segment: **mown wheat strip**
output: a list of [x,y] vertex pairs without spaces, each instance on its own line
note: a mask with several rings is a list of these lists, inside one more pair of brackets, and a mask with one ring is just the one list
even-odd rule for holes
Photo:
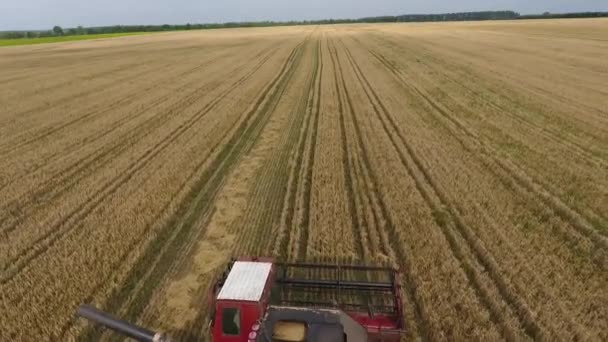
[[[300,97],[293,114],[288,117],[286,132],[279,137],[273,144],[278,147],[273,149],[273,153],[267,157],[265,164],[261,167],[256,176],[256,181],[250,196],[251,202],[246,211],[243,221],[248,223],[246,228],[238,224],[238,230],[245,230],[248,234],[243,234],[235,244],[247,246],[244,250],[251,255],[268,255],[270,246],[275,245],[276,241],[265,237],[271,236],[278,236],[281,232],[275,232],[275,227],[280,224],[282,214],[284,210],[283,206],[289,195],[288,187],[289,179],[289,173],[284,172],[288,167],[288,163],[293,150],[299,140],[302,123],[305,119],[312,87],[312,77],[306,77],[303,93]],[[292,68],[287,76],[286,86],[292,80],[299,68],[300,60],[306,52],[310,36],[307,37],[296,57],[295,63],[299,66]],[[276,96],[277,100],[269,110],[272,113],[276,111],[279,104],[278,100],[284,97],[288,87],[284,86]],[[254,237],[264,237],[260,241]]]
[[[322,69],[321,40],[317,40],[313,64],[314,73],[309,88],[307,108],[308,118],[306,125],[302,133],[296,163],[292,171],[295,186],[291,188],[292,193],[291,202],[287,203],[284,225],[288,232],[282,231],[283,235],[276,240],[274,255],[277,255],[280,260],[305,260],[307,254],[306,250],[308,241],[310,197],[310,191],[312,187],[312,180],[311,176],[314,159],[314,151],[316,147],[316,138],[318,125],[320,98],[321,76]],[[296,206],[300,209],[296,215]],[[313,129],[309,129],[312,124]]]
[[[298,141],[302,143],[300,139],[305,137],[305,131],[303,136],[300,131],[301,120],[308,122],[304,117],[303,107],[308,103],[303,100],[308,98],[310,86],[306,86],[307,96],[300,100],[294,118],[288,118],[288,133],[275,143],[286,147],[276,149],[258,172],[256,179],[262,179],[256,182],[250,194],[253,203],[247,207],[243,221],[247,223],[248,227],[244,227],[239,224],[234,229],[247,232],[237,237],[235,253],[251,255],[269,255],[269,247],[274,245],[275,255],[278,255],[279,244],[277,235],[285,234],[284,230],[290,227],[279,227],[286,217],[280,209],[281,203],[276,200],[281,199],[284,206],[291,192],[296,192],[297,180],[289,179],[297,169],[285,174],[279,169],[287,168],[289,160],[289,153]],[[301,44],[303,50],[308,44],[311,36],[307,36]],[[288,88],[283,87],[276,98],[281,99]],[[296,68],[289,71],[287,83],[293,78]],[[284,183],[286,187],[280,188],[274,187],[275,182]],[[279,225],[277,234],[269,232],[275,225]],[[296,64],[300,64],[300,59],[303,51],[298,51]],[[276,111],[279,101],[273,104],[272,112]],[[271,234],[276,239],[267,239]]]

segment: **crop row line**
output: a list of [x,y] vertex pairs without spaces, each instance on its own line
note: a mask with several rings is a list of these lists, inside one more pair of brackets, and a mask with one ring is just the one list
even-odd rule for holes
[[[304,188],[301,201],[303,210],[299,224],[301,234],[297,241],[299,241],[297,259],[304,261],[307,255],[311,225],[310,227],[310,221],[312,200],[313,174],[315,163],[315,153],[317,146],[317,138],[319,126],[319,118],[321,114],[321,105],[322,87],[324,66],[323,63],[323,49],[322,38],[319,41],[317,60],[318,60],[318,69],[316,77],[317,81],[316,92],[316,105],[313,100],[314,110],[314,118],[307,158],[306,163],[306,172],[304,175]],[[313,93],[313,99],[315,98]]]
[[[288,195],[289,171],[288,161],[297,142],[302,123],[305,119],[305,112],[310,79],[307,80],[304,96],[300,96],[295,109],[287,118],[287,128],[281,130],[279,137],[275,143],[276,147],[270,151],[263,164],[255,173],[255,181],[250,192],[248,204],[245,210],[243,219],[233,223],[236,230],[247,233],[239,234],[235,246],[241,251],[253,256],[268,255],[268,250],[273,245],[274,239],[279,234],[282,214],[282,209]],[[275,112],[280,100],[288,88],[287,84],[290,83],[300,66],[300,62],[307,49],[310,38],[308,35],[304,41],[296,57],[296,67],[290,69],[285,82],[285,86],[281,86],[280,91],[274,96],[277,100],[269,110],[271,114]]]

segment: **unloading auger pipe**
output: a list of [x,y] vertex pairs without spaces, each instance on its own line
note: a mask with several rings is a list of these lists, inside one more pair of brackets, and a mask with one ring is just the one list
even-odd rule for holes
[[132,324],[126,321],[116,318],[89,305],[81,305],[77,311],[77,315],[80,316],[123,335],[141,342],[170,342],[170,340],[161,334],[146,329]]

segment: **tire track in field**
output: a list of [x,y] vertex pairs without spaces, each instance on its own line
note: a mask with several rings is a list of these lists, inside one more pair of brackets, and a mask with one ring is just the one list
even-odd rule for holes
[[[363,141],[361,131],[357,117],[357,113],[350,94],[346,91],[346,97],[356,135],[356,143],[360,151],[363,162],[361,166],[370,196],[368,204],[372,209],[382,249],[386,256],[390,256],[399,265],[407,298],[407,303],[412,305],[413,317],[407,317],[411,320],[406,328],[412,337],[417,336],[427,341],[430,337],[430,328],[429,319],[422,308],[417,295],[418,289],[415,281],[412,276],[410,257],[410,248],[399,243],[401,239],[393,221],[388,208],[383,198],[380,194],[378,177],[371,165],[368,149]],[[367,90],[364,86],[360,76],[361,71],[347,48],[343,46],[345,53],[354,73],[372,104]],[[341,77],[342,86],[345,90],[347,87],[344,77]],[[340,71],[343,76],[342,66],[340,66]],[[378,204],[373,206],[372,201]],[[409,327],[413,328],[410,333]],[[381,222],[385,222],[384,227]],[[336,59],[338,59],[336,50]]]
[[333,75],[337,97],[341,139],[341,145],[343,154],[342,161],[346,192],[349,216],[350,216],[352,232],[356,251],[354,252],[358,257],[362,257],[364,260],[368,260],[369,256],[365,248],[364,249],[363,237],[361,233],[361,228],[356,210],[355,196],[352,181],[352,176],[350,170],[353,170],[349,156],[349,151],[346,133],[346,129],[344,119],[345,113],[343,99],[340,84],[338,80],[338,62],[336,52],[332,54],[331,47],[329,47],[330,56],[333,67]]
[[[192,105],[198,98],[199,92],[211,86],[206,84],[192,91],[166,110],[146,120],[136,128],[129,131],[113,141],[110,147],[102,146],[89,155],[73,164],[69,167],[39,186],[34,193],[27,194],[18,199],[14,203],[10,203],[2,209],[7,212],[2,222],[12,222],[3,227],[0,232],[8,234],[18,227],[26,216],[31,213],[31,201],[42,204],[50,203],[69,190],[79,182],[90,175],[89,171],[97,169],[100,165],[129,150],[131,145],[150,135],[157,128],[172,116],[176,110]],[[239,66],[230,72],[230,74],[237,72],[241,67]],[[33,200],[24,202],[27,196]],[[8,219],[12,212],[13,222]],[[259,63],[254,69],[261,67]],[[18,204],[20,200],[25,203]]]
[[[532,177],[528,175],[519,167],[513,163],[500,160],[491,147],[484,144],[463,124],[457,120],[440,105],[413,84],[406,82],[407,78],[385,58],[372,50],[368,50],[379,62],[383,64],[396,79],[420,98],[437,113],[457,127],[463,134],[471,139],[475,146],[471,148],[471,143],[466,141],[453,130],[446,126],[456,139],[469,151],[480,159],[489,170],[508,186],[516,185],[539,198],[543,205],[571,226],[583,236],[588,238],[599,248],[608,250],[608,237],[603,235],[588,221],[584,215],[569,207],[556,196],[544,188]],[[476,151],[482,153],[474,153]]]
[[[320,105],[321,74],[323,67],[322,63],[321,40],[318,39],[313,62],[314,73],[309,83],[306,106],[307,117],[303,118],[304,126],[301,130],[295,151],[294,164],[290,169],[290,173],[287,190],[287,194],[284,199],[283,210],[286,214],[282,217],[281,228],[275,239],[273,255],[279,260],[286,261],[294,254],[300,260],[305,260],[308,236],[310,208],[310,195],[312,184],[312,170],[314,162],[314,151],[316,144],[316,134]],[[299,197],[303,198],[303,214],[296,216],[295,212]],[[300,242],[299,248],[294,248],[292,238]],[[309,149],[306,154],[307,145]]]
[[154,157],[163,151],[174,141],[219,104],[224,98],[257,72],[263,63],[254,66],[254,69],[233,84],[224,92],[183,123],[162,140],[157,143],[136,160],[129,165],[125,171],[104,185],[94,198],[89,201],[82,204],[65,217],[58,222],[45,234],[41,236],[25,251],[16,257],[10,260],[3,271],[0,281],[0,285],[4,285],[17,273],[25,267],[33,260],[40,256],[57,241],[63,236],[73,230],[79,222],[111,195],[121,186],[129,180],[140,170],[152,161]]
[[[356,260],[343,262],[346,264],[373,264],[373,257],[370,251],[366,247],[371,244],[368,233],[369,225],[367,218],[364,213],[364,209],[359,210],[362,200],[362,195],[358,190],[358,180],[354,165],[358,163],[356,147],[358,147],[355,142],[355,149],[350,149],[349,141],[351,140],[347,134],[346,119],[347,111],[352,112],[348,90],[346,86],[336,47],[334,42],[328,39],[328,48],[333,67],[334,83],[338,104],[339,121],[341,134],[342,149],[343,153],[342,160],[349,215],[351,220],[352,237],[355,249],[355,256]],[[366,274],[350,274],[346,276],[352,279],[363,281],[373,281],[374,274],[364,273]],[[353,294],[352,300],[367,306],[371,305],[369,297]],[[322,256],[321,260],[317,261],[324,263],[332,263],[332,260],[327,260]],[[334,263],[340,263],[343,256],[338,258],[334,257]],[[333,253],[340,255],[340,251],[334,250]],[[329,276],[321,274],[321,277]]]
[[[422,164],[419,158],[415,153],[382,103],[377,99],[380,108],[390,126],[396,133],[415,165],[415,169],[407,163],[407,158],[399,153],[403,163],[416,182],[419,191],[436,214],[435,218],[445,235],[455,256],[459,259],[469,279],[476,289],[480,298],[486,305],[495,319],[499,319],[502,315],[501,311],[493,301],[482,283],[480,276],[476,268],[467,261],[465,255],[466,253],[458,243],[460,235],[474,257],[487,271],[494,284],[505,301],[510,305],[520,321],[525,332],[534,339],[545,339],[547,333],[554,334],[556,329],[549,331],[541,327],[534,317],[527,304],[514,291],[513,286],[505,281],[497,264],[490,252],[486,250],[481,241],[475,234],[471,228],[466,225],[456,209],[451,204],[447,196],[440,188],[436,182]],[[503,331],[506,338],[514,337],[510,331],[509,327],[503,326]],[[431,194],[435,195],[440,201],[440,206],[431,199]],[[395,141],[395,137],[390,138],[397,150],[398,146]],[[416,171],[423,175],[424,181],[416,175]],[[378,59],[376,52],[367,50]],[[430,188],[430,192],[425,189],[425,184]],[[377,97],[372,90],[372,96]],[[382,118],[383,124],[386,128],[386,124]]]
[[[312,198],[311,194],[313,185],[313,174],[315,162],[315,154],[317,143],[317,138],[321,105],[323,73],[324,68],[323,63],[322,41],[320,38],[319,42],[317,59],[318,63],[316,94],[316,104],[314,107],[314,112],[313,125],[306,163],[306,171],[304,180],[302,200],[303,210],[301,215],[300,230],[300,236],[296,239],[299,241],[297,259],[301,261],[305,260],[307,255],[308,249],[310,229],[310,217],[312,202]],[[313,101],[315,98],[315,94],[313,94]]]
[[[110,312],[116,312],[129,297],[129,304],[126,310],[125,319],[135,320],[141,312],[159,282],[144,281],[148,279],[160,279],[174,268],[173,258],[188,254],[190,248],[183,248],[185,244],[190,247],[194,243],[193,239],[186,239],[192,232],[200,218],[208,215],[212,207],[214,197],[221,187],[226,177],[243,155],[249,151],[258,137],[268,120],[279,99],[277,95],[282,93],[282,89],[287,86],[289,75],[296,66],[301,52],[302,42],[294,49],[283,65],[282,69],[261,93],[255,104],[247,113],[231,136],[228,142],[220,141],[212,149],[220,151],[203,173],[191,190],[187,199],[183,201],[180,207],[173,217],[141,255],[138,262],[133,268],[124,284],[129,284],[115,292],[108,301],[107,307]],[[86,339],[94,339],[100,333],[89,329],[80,336]],[[194,235],[204,234],[205,227]],[[133,287],[138,288],[137,294],[133,294]],[[208,161],[199,163],[199,169]]]
[[[17,152],[27,146],[45,139],[58,132],[60,132],[82,122],[86,122],[91,118],[103,114],[111,112],[115,109],[135,102],[138,98],[137,94],[142,94],[151,89],[159,88],[157,84],[143,90],[139,90],[135,96],[131,95],[124,96],[110,105],[98,104],[95,109],[91,110],[85,114],[79,116],[74,119],[64,122],[56,126],[41,129],[35,136],[24,139],[21,138],[32,134],[25,133],[8,141],[0,146],[0,158],[8,154]],[[195,67],[187,70],[171,78],[181,77],[205,67],[214,59],[206,60]],[[135,75],[129,75],[118,80],[113,80],[112,83],[117,83],[144,75],[148,74],[151,70],[147,69]],[[78,94],[74,95],[66,96],[65,99],[75,99],[83,95]],[[175,62],[164,63],[160,68],[164,68],[172,66]],[[54,108],[42,105],[33,111]],[[88,93],[93,93],[102,88],[106,88],[108,84],[94,89]],[[124,68],[115,72],[120,72],[129,68]],[[160,67],[156,66],[152,69],[156,70]],[[140,62],[134,65],[142,65]],[[218,56],[216,59],[222,57]]]

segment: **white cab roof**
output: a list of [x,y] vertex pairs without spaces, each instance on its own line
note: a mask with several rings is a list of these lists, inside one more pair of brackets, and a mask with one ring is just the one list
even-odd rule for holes
[[272,263],[266,262],[235,261],[233,266],[217,298],[219,300],[232,300],[255,301],[259,301],[263,292],[272,267]]

